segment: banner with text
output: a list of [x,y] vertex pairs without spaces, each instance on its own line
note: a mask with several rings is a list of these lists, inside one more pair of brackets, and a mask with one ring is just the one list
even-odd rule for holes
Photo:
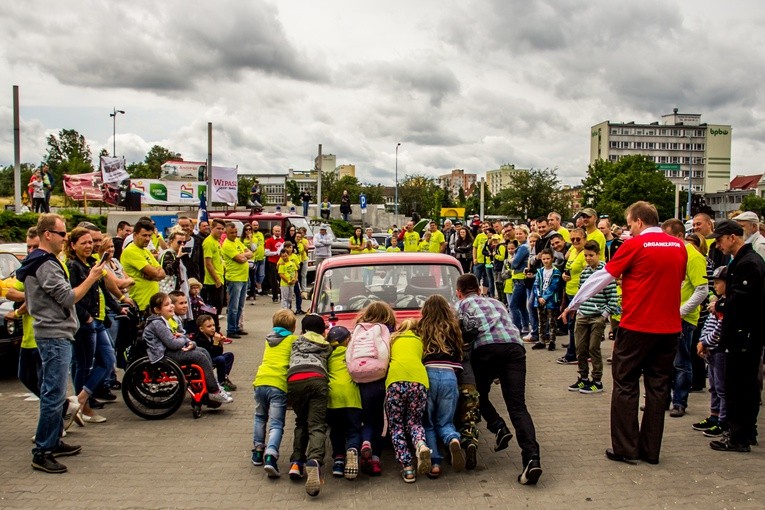
[[206,162],[182,161],[176,161],[170,160],[161,165],[161,170],[160,179],[174,181],[206,181]]
[[125,168],[125,162],[124,158],[116,158],[101,156],[100,159],[100,166],[103,184],[115,183],[119,183],[130,178],[130,177]]
[[213,188],[210,203],[215,202],[223,202],[234,206],[238,201],[238,179],[236,167],[223,167],[213,166],[212,171]]
[[63,179],[63,185],[65,194],[75,200],[96,200],[103,201],[102,180],[100,171],[92,173],[87,173],[70,175],[64,174]]
[[130,190],[141,194],[141,203],[153,205],[199,205],[199,194],[207,189],[206,183],[198,181],[167,181],[156,179],[135,179],[130,181]]

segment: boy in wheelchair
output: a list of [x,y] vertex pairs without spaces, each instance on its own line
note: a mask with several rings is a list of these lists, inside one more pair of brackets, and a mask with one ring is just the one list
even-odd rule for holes
[[174,316],[174,306],[170,298],[167,294],[160,292],[153,295],[150,300],[147,320],[143,335],[147,350],[147,354],[151,363],[156,363],[166,356],[182,365],[193,364],[199,365],[203,370],[209,398],[212,402],[223,403],[233,402],[233,398],[219,385],[216,379],[211,358],[208,352],[202,349],[196,349],[196,344],[187,338],[183,329]]

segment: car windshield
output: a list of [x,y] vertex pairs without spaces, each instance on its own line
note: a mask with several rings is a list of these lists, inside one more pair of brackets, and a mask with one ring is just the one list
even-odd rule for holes
[[379,264],[365,267],[343,267],[330,269],[324,272],[316,288],[316,313],[329,313],[334,305],[335,312],[353,312],[358,311],[375,301],[383,301],[400,310],[421,308],[423,303],[430,295],[439,294],[443,296],[452,304],[456,303],[455,288],[460,272],[457,267],[448,265],[400,264]]
[[7,253],[0,253],[0,279],[5,279],[12,275],[13,272],[21,265],[19,261],[13,254]]
[[305,228],[307,233],[308,237],[313,237],[313,232],[307,220],[303,217],[289,217],[288,220],[290,224],[295,226],[296,230],[298,230],[301,228]]

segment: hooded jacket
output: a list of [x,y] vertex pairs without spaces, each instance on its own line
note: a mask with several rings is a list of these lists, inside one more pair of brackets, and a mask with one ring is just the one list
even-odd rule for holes
[[324,339],[323,335],[314,332],[308,331],[301,335],[293,342],[289,363],[289,368],[287,373],[287,377],[300,373],[312,372],[321,373],[326,379],[328,376],[328,360],[332,350],[331,345]]
[[151,363],[156,363],[164,357],[166,350],[177,351],[191,344],[196,345],[193,341],[189,340],[185,335],[176,336],[171,330],[166,320],[159,315],[153,314],[147,320],[143,334],[143,338],[146,344],[147,350],[147,354]]
[[73,342],[75,333],[79,326],[74,304],[74,292],[67,276],[66,270],[60,261],[51,253],[41,249],[37,249],[24,259],[21,266],[16,272],[17,279],[25,285],[25,299],[29,309],[29,313],[34,319],[34,327],[35,337],[39,339],[67,339]]
[[287,391],[287,372],[289,367],[292,344],[297,337],[290,331],[284,328],[276,327],[266,336],[266,345],[263,356],[262,362],[258,369],[253,383],[253,387],[262,386],[269,386],[277,388],[285,392]]

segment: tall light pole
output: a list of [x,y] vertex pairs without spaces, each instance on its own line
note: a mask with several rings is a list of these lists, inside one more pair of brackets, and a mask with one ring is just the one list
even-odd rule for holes
[[112,157],[116,157],[116,118],[118,114],[125,114],[125,110],[118,110],[114,106],[113,112],[108,115],[113,118],[113,148]]
[[692,185],[693,181],[692,170],[692,153],[693,149],[692,144],[692,135],[690,134],[688,135],[689,143],[689,155],[690,153],[689,162],[689,173],[688,180],[689,184],[688,188],[687,211],[687,219],[691,219],[692,193]]
[[395,149],[396,154],[395,159],[395,194],[394,201],[395,215],[398,216],[398,172],[397,167],[398,167],[397,163],[398,159],[398,150],[401,144],[402,143],[398,142]]

